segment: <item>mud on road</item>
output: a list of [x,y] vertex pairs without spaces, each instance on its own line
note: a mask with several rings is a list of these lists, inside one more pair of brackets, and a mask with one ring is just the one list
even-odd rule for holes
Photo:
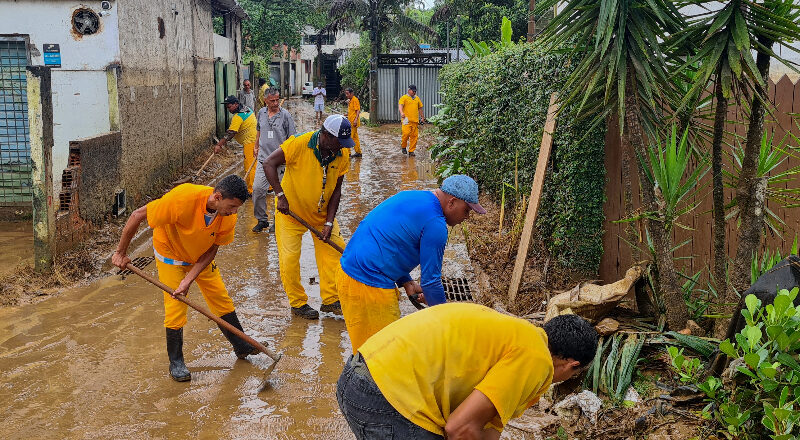
[[[271,362],[263,353],[246,361],[238,360],[215,324],[190,309],[183,350],[193,378],[190,383],[175,383],[168,375],[161,292],[133,274],[124,279],[114,274],[34,304],[0,309],[0,411],[4,415],[0,430],[1,438],[151,439],[170,438],[293,439],[346,439],[353,438],[336,405],[335,384],[343,363],[351,353],[343,319],[325,313],[318,322],[293,317],[279,280],[277,250],[273,234],[250,232],[256,222],[252,214],[252,202],[247,202],[240,210],[234,243],[220,248],[217,262],[246,332],[284,355],[263,392],[257,392],[264,370]],[[435,184],[423,151],[414,159],[399,153],[400,125],[359,129],[365,157],[352,160],[344,184],[338,218],[345,238],[349,238],[363,216],[384,199],[403,189],[432,188]],[[311,238],[307,235],[303,241],[302,279],[313,307],[319,308],[320,302]],[[312,129],[313,113],[309,102],[290,99],[285,105],[296,118],[300,131]],[[133,252],[132,257],[153,255],[149,240]],[[415,309],[404,299],[400,307],[405,315]],[[199,290],[193,287],[189,296],[201,303]],[[146,271],[155,274],[155,264],[148,265]]]

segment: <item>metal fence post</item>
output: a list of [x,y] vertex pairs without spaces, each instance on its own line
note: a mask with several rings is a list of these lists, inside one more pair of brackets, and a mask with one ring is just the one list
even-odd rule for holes
[[51,80],[51,68],[42,66],[28,66],[26,69],[27,83],[28,115],[29,124],[32,170],[33,210],[34,267],[37,272],[44,272],[52,270],[54,254],[55,220],[55,212],[53,201],[52,151],[53,147],[53,114]]

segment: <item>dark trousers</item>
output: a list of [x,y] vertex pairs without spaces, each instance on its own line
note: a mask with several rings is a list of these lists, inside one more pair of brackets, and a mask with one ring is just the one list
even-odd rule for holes
[[337,400],[340,408],[351,429],[358,440],[389,440],[393,439],[404,440],[442,440],[443,436],[432,433],[416,425],[397,412],[385,398],[373,380],[367,366],[358,352],[355,357],[351,356],[344,368],[337,383]]

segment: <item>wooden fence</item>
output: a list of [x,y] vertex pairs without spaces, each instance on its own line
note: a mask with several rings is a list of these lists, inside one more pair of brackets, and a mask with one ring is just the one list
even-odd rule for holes
[[[625,217],[624,200],[625,182],[622,175],[623,149],[627,149],[631,158],[632,194],[634,209],[640,207],[637,173],[637,161],[626,142],[620,140],[619,127],[616,121],[609,124],[606,137],[605,164],[607,170],[604,235],[603,239],[604,253],[601,260],[599,275],[602,280],[610,282],[620,279],[633,262],[632,250],[626,240],[628,224],[613,222]],[[700,190],[697,197],[700,202],[697,208],[679,219],[679,223],[692,229],[673,227],[673,243],[677,245],[686,241],[691,241],[675,251],[675,257],[680,258],[677,265],[685,275],[692,275],[701,270],[707,274],[713,263],[711,175],[710,170],[698,184]],[[767,114],[765,126],[768,133],[773,133],[775,142],[779,142],[789,131],[800,138],[799,118],[800,108],[800,81],[796,85],[785,75],[776,82],[769,81],[769,97],[775,105],[773,114]],[[777,214],[785,223],[781,236],[767,232],[761,246],[770,249],[780,249],[782,254],[788,253],[795,235],[800,233],[800,208],[785,208],[774,202],[768,202],[768,208]],[[726,224],[726,249],[730,258],[734,257],[737,244],[736,222],[732,218]],[[730,145],[738,135],[743,143],[747,125],[730,124],[725,128],[730,134],[725,141]],[[800,160],[789,156],[774,172],[781,172],[800,165]],[[728,121],[743,120],[742,111],[732,106],[729,110]],[[730,170],[731,158],[726,152],[730,148],[724,148],[723,165]],[[733,188],[725,188],[725,204],[731,201],[734,192]],[[791,188],[800,187],[800,178],[781,185]],[[646,251],[645,243],[637,243],[638,247]],[[789,145],[799,146],[790,138]],[[636,226],[637,230],[642,231],[642,227]],[[710,152],[710,146],[704,149]]]

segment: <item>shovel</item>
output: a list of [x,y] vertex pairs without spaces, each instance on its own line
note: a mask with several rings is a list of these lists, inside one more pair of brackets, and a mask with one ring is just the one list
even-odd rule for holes
[[[328,244],[340,253],[344,253],[344,249],[337,244],[329,240],[322,240],[322,233],[296,214],[293,211],[289,210],[289,215],[302,225],[304,226],[321,240]],[[423,304],[418,301],[418,294],[415,294],[408,297],[413,306],[419,310],[426,308]]]
[[[220,318],[214,315],[190,301],[185,295],[177,295],[176,299],[188,305],[219,325],[250,344],[273,360],[272,365],[266,369],[265,376],[259,389],[263,389],[266,386],[269,376],[281,358],[280,354],[275,353],[257,341],[248,336],[238,329]],[[136,274],[168,293],[172,294],[173,290],[157,279],[151,276],[129,263],[125,267]]]

